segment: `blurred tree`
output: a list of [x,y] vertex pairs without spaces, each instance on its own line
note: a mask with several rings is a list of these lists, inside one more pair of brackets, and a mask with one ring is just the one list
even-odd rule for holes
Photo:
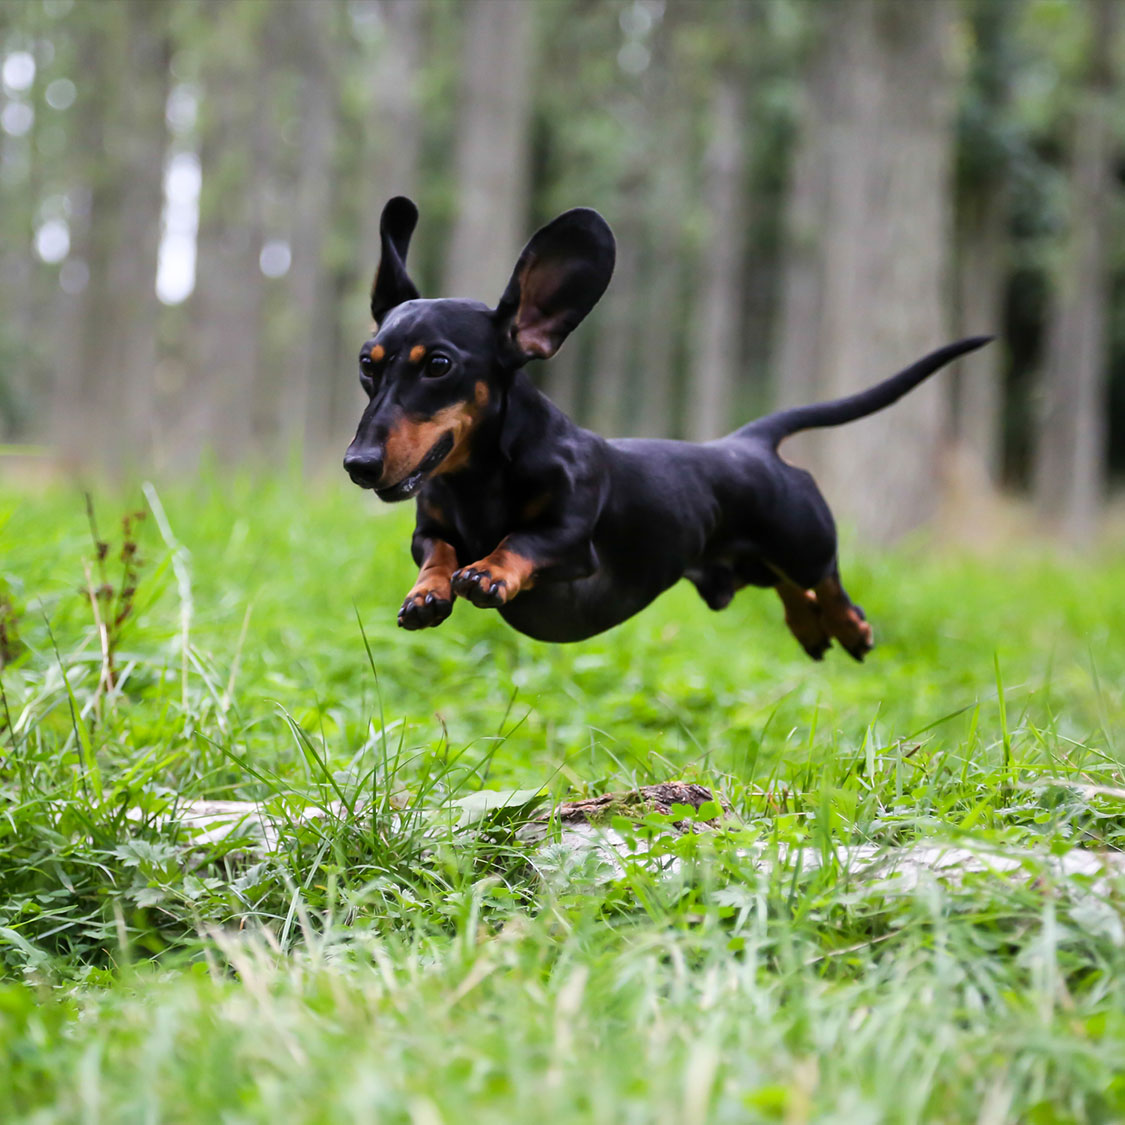
[[687,437],[701,442],[721,435],[731,429],[734,383],[743,364],[740,347],[744,252],[747,222],[744,208],[747,128],[744,118],[750,37],[749,18],[763,11],[740,3],[728,3],[725,35],[715,71],[710,110],[710,134],[702,169],[702,198],[706,231],[701,253],[691,350],[692,387],[687,399]]
[[331,395],[324,361],[335,354],[334,313],[330,303],[333,294],[324,260],[332,218],[332,178],[337,140],[339,90],[334,78],[343,9],[337,2],[283,4],[270,10],[282,26],[286,51],[300,86],[297,101],[297,153],[289,241],[293,258],[287,278],[291,320],[287,351],[280,373],[278,431],[284,448],[302,447],[306,461],[314,464],[331,443],[329,431],[329,406]]
[[73,463],[100,463],[111,468],[148,459],[154,438],[158,306],[155,283],[163,192],[163,160],[166,142],[165,107],[169,82],[170,40],[167,7],[140,0],[123,0],[104,6],[80,6],[74,17],[81,21],[77,128],[72,142],[81,152],[90,194],[76,202],[81,220],[75,224],[77,258],[88,273],[70,361],[60,365],[56,397],[56,430],[61,457]]
[[455,139],[456,215],[447,253],[444,291],[448,296],[468,297],[494,304],[500,297],[528,231],[530,116],[534,89],[532,83],[532,21],[534,6],[523,0],[490,0],[463,5],[462,82]]
[[4,314],[0,327],[0,437],[20,436],[35,405],[35,377],[41,372],[42,350],[38,345],[37,304],[43,297],[32,249],[36,235],[36,209],[43,192],[42,100],[36,96],[43,83],[35,81],[36,67],[33,36],[44,22],[40,11],[16,28],[13,8],[0,6],[0,42],[11,43],[16,60],[12,83],[5,82],[3,103],[8,115],[0,135],[0,308]]
[[[823,245],[827,230],[829,199],[829,163],[827,156],[829,114],[834,98],[834,71],[828,56],[828,46],[815,33],[824,29],[819,23],[813,27],[812,42],[804,54],[797,112],[797,135],[791,160],[790,181],[784,209],[785,243],[781,282],[781,311],[775,327],[774,364],[775,397],[779,406],[800,405],[814,401],[822,392],[824,334],[820,329],[824,298],[825,276]],[[791,441],[798,460],[817,468],[819,444],[803,435]]]
[[[359,141],[363,154],[363,168],[358,188],[361,194],[360,253],[363,257],[364,297],[369,292],[377,261],[379,242],[379,220],[384,201],[396,195],[417,196],[422,134],[420,94],[420,74],[424,66],[424,7],[415,0],[387,0],[380,6],[365,4],[379,19],[380,32],[376,43],[374,64],[362,66],[363,110]],[[371,322],[365,299],[361,305],[363,323]]]
[[255,451],[253,427],[257,396],[264,390],[260,368],[263,326],[263,275],[259,264],[265,238],[264,213],[273,167],[272,155],[278,139],[272,113],[270,60],[273,44],[266,6],[230,0],[208,0],[197,9],[199,24],[190,29],[204,59],[201,84],[200,161],[202,181],[197,249],[196,285],[192,299],[190,342],[194,358],[176,440],[178,456],[191,463],[209,446],[223,460],[234,461]]
[[1083,0],[1090,40],[1072,124],[1067,170],[1069,215],[1051,311],[1043,411],[1036,457],[1034,486],[1037,509],[1045,521],[1077,544],[1088,540],[1094,531],[1104,489],[1106,456],[1108,253],[1111,242],[1111,196],[1116,152],[1112,111],[1118,91],[1116,57],[1120,10],[1118,0]]
[[[632,393],[638,409],[626,413],[625,432],[661,438],[679,436],[682,428],[679,416],[679,379],[689,345],[684,342],[682,310],[688,297],[692,242],[688,232],[694,209],[692,161],[688,159],[660,159],[653,162],[644,190],[644,222],[642,232],[642,277],[646,280],[636,298],[639,304],[638,338],[642,341]],[[688,77],[691,73],[683,41],[695,28],[699,8],[681,2],[667,6],[652,43],[652,62],[646,74],[645,100],[651,106],[667,152],[687,155],[694,152],[695,117],[691,110],[693,98]]]
[[[787,333],[814,332],[821,338],[805,352],[818,363],[810,382],[822,396],[851,393],[889,374],[947,338],[953,83],[947,53],[953,6],[946,0],[911,6],[888,0],[858,0],[826,6],[816,65],[827,71],[811,83],[811,90],[825,100],[816,108],[826,133],[818,159],[828,162],[822,173],[813,159],[797,163],[807,174],[826,177],[826,187],[803,188],[805,198],[825,198],[823,236],[817,245],[820,314],[810,323],[808,306],[786,308]],[[837,510],[873,539],[885,542],[923,523],[936,507],[939,444],[944,432],[943,388],[935,382],[911,394],[891,412],[822,436],[822,482]]]
[[[1022,1],[974,0],[966,23],[974,48],[967,78],[962,88],[957,161],[956,226],[956,315],[958,336],[999,333],[1003,321],[1007,279],[1010,270],[1009,203],[1013,140],[1010,119],[1011,85],[1017,64],[1013,34]],[[973,463],[974,487],[1000,484],[1003,461],[1003,379],[1007,356],[1003,345],[975,354],[972,363],[959,365],[954,426],[961,446]]]

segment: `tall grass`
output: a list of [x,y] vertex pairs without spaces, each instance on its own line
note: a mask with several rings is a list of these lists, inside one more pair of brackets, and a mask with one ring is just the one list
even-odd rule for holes
[[[1063,873],[1068,853],[1121,849],[1125,696],[1125,560],[1119,552],[1073,561],[1024,552],[984,560],[915,550],[845,558],[845,578],[875,624],[878,648],[861,667],[838,651],[814,666],[785,631],[771,594],[747,592],[717,616],[679,587],[621,629],[579,645],[552,648],[517,636],[493,614],[460,603],[441,629],[413,635],[395,628],[395,612],[411,580],[408,512],[373,510],[359,493],[244,480],[94,497],[94,531],[79,492],[0,493],[0,618],[5,630],[0,686],[0,1019],[0,1101],[6,1120],[175,1121],[384,1121],[1111,1120],[1125,1113],[1120,1061],[1125,1044],[1124,939],[1118,883]],[[733,813],[721,830],[678,835],[661,816],[618,825],[634,849],[616,862],[557,838],[532,845],[521,825],[559,799],[675,778],[699,779],[729,799]],[[903,847],[936,840],[1021,856],[1020,873],[878,880],[839,846]],[[255,812],[227,834],[200,832],[190,816],[200,801],[256,801]]]

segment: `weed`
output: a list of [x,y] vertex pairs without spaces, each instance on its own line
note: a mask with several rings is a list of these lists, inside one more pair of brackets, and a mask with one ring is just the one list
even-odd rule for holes
[[84,594],[88,600],[99,639],[102,656],[100,688],[111,693],[117,686],[116,659],[123,631],[134,611],[137,586],[143,562],[139,555],[135,533],[136,525],[145,519],[146,513],[140,510],[125,514],[121,519],[121,542],[115,560],[121,568],[116,586],[110,579],[111,544],[99,535],[92,497],[88,491],[84,496],[87,518],[94,551],[93,572],[89,563],[84,563],[85,577]]
[[0,583],[0,670],[15,660],[22,649],[18,628],[21,615],[11,594]]

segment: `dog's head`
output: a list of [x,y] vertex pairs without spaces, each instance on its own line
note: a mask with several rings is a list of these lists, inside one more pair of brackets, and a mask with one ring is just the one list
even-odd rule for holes
[[418,217],[412,201],[398,196],[387,203],[380,222],[381,258],[372,290],[371,309],[378,330],[360,349],[360,382],[369,399],[343,464],[356,485],[375,489],[382,500],[395,501],[414,495],[429,477],[463,468],[469,461],[473,434],[484,420],[497,412],[505,387],[517,370],[533,358],[550,358],[601,297],[612,273],[616,253],[612,233],[602,217],[590,209],[569,210],[538,231],[523,250],[496,309],[473,301],[453,299],[422,300],[405,267],[406,252]]

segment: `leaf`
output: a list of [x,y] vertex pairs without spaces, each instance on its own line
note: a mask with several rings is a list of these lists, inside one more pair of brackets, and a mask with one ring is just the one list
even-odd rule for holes
[[153,842],[138,838],[134,838],[118,846],[112,853],[128,867],[138,867],[142,864],[150,864],[156,867],[160,867],[177,858],[178,852],[173,845],[162,842]]
[[139,907],[147,907],[157,905],[164,902],[167,897],[167,888],[157,885],[149,885],[130,892],[130,896]]
[[496,823],[529,818],[531,814],[546,798],[546,794],[539,788],[502,791],[490,790],[480,790],[449,802],[462,811],[456,827],[462,829],[481,824],[486,820]]
[[20,951],[27,958],[27,962],[32,965],[39,965],[50,959],[48,954],[34,946],[15,930],[7,927],[0,927],[0,942],[5,942]]

